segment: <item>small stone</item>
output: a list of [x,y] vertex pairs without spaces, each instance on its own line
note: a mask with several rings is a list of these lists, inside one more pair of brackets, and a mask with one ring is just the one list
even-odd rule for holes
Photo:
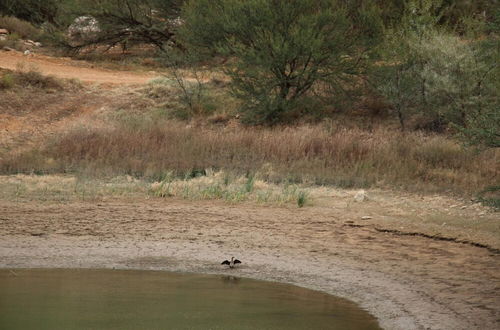
[[26,56],[30,55],[31,53],[31,51],[29,50],[25,50],[23,54]]
[[5,51],[14,51],[14,49],[7,46],[4,46],[2,49]]
[[368,220],[373,218],[370,216],[362,216],[361,219],[364,220]]
[[366,190],[360,190],[355,194],[354,199],[357,202],[362,202],[368,199],[367,195],[365,191]]
[[9,31],[6,29],[1,28],[0,30],[0,34],[4,34],[5,35],[9,34]]

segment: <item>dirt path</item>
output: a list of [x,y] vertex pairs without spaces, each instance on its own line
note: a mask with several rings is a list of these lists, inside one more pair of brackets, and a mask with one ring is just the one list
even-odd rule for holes
[[82,62],[72,60],[68,58],[56,58],[37,54],[30,56],[26,56],[19,52],[13,51],[0,51],[0,68],[15,70],[20,65],[29,68],[33,68],[45,75],[52,75],[59,78],[74,79],[78,79],[83,82],[95,83],[113,85],[133,85],[144,84],[158,76],[158,74],[153,72],[149,73],[138,73],[127,71],[107,70],[99,68],[85,67]]
[[[498,329],[500,316],[500,297],[498,291],[500,283],[500,255],[483,248],[415,236],[403,236],[380,232],[370,225],[359,227],[346,219],[342,213],[330,208],[312,207],[303,209],[266,207],[243,204],[232,205],[216,202],[189,202],[172,199],[164,200],[136,200],[119,200],[95,203],[74,202],[63,204],[53,202],[37,203],[0,201],[0,267],[80,267],[157,269],[209,273],[231,273],[235,275],[291,283],[320,290],[351,299],[379,318],[381,325],[386,329]],[[221,269],[219,262],[232,254],[245,262],[241,268],[234,270]]]

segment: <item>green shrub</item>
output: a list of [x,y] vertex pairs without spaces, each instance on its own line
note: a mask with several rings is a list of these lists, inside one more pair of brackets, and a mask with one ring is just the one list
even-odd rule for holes
[[299,208],[301,208],[306,204],[307,198],[307,193],[303,191],[301,191],[298,193],[297,200],[297,204]]
[[479,194],[479,196],[478,200],[483,204],[494,208],[498,210],[500,210],[500,186],[492,186],[488,187]]
[[498,62],[500,58],[498,38],[493,35],[485,42],[476,40],[477,36],[471,35],[469,39],[462,38],[444,29],[435,27],[440,16],[431,14],[433,1],[429,0],[420,2],[409,1],[408,13],[402,26],[388,33],[381,53],[384,61],[380,64],[374,66],[373,75],[377,89],[391,103],[397,114],[403,131],[407,117],[417,113],[424,116],[429,124],[423,125],[437,130],[450,123],[470,143],[482,144],[497,148],[500,144],[500,116],[498,112],[499,105]]
[[[244,121],[251,124],[274,124],[295,119],[301,115],[302,101],[315,89],[328,90],[336,95],[352,83],[360,68],[364,48],[361,39],[348,17],[347,11],[335,1],[317,0],[270,1],[266,0],[199,0],[188,2],[184,9],[185,24],[181,33],[185,42],[200,53],[218,54],[233,58],[226,73],[232,78],[233,95],[244,101],[240,110]],[[375,22],[366,18],[364,22]]]
[[7,73],[0,78],[0,89],[7,89],[11,88],[16,84],[12,75]]

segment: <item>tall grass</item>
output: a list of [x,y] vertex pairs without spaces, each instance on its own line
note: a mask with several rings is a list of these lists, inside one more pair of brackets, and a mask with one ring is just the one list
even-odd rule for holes
[[[118,124],[108,128],[80,128],[59,137],[43,148],[20,153],[11,153],[0,160],[0,173],[63,173],[80,172],[100,176],[128,174],[160,181],[168,171],[182,178],[187,173],[202,173],[205,169],[210,168],[238,174],[255,173],[259,180],[277,183],[283,182],[329,184],[345,187],[394,186],[416,191],[451,191],[463,194],[476,193],[499,179],[500,152],[496,150],[480,152],[463,148],[458,144],[442,136],[417,133],[402,134],[398,132],[381,129],[370,132],[359,129],[348,129],[326,130],[320,125],[312,126],[269,128],[238,128],[194,127],[171,121],[159,121],[141,125]],[[247,180],[244,184],[247,192],[253,189],[253,176],[247,174]],[[221,185],[229,183],[231,178],[225,177]]]

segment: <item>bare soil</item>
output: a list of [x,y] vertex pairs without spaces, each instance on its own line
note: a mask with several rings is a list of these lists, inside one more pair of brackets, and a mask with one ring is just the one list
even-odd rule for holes
[[12,51],[0,51],[0,68],[12,70],[16,70],[20,65],[29,68],[33,68],[45,75],[52,75],[59,78],[72,79],[78,79],[83,82],[104,84],[107,85],[133,85],[144,84],[158,76],[156,72],[143,73],[127,71],[109,70],[95,67],[92,64],[81,61],[76,61],[69,58],[56,58],[38,54],[33,54],[27,57],[20,52]]
[[[97,203],[75,202],[64,204],[51,202],[39,203],[30,202],[0,201],[0,267],[132,268],[227,274],[290,283],[327,292],[353,300],[377,317],[384,329],[495,329],[499,327],[500,299],[498,288],[500,283],[500,255],[487,249],[466,244],[378,231],[375,225],[364,224],[354,212],[319,206],[300,209],[242,204],[230,205],[219,202],[186,202],[179,199],[107,200]],[[219,265],[220,261],[233,255],[244,262],[239,269],[229,270]]]

